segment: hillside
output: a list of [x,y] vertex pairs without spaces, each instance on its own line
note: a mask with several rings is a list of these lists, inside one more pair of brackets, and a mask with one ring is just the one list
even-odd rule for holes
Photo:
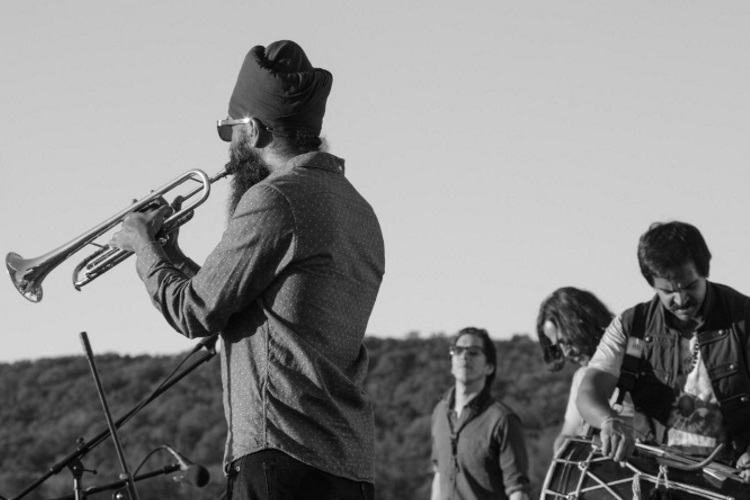
[[[0,364],[0,496],[14,498],[77,449],[75,444],[81,436],[88,442],[107,428],[88,363],[83,356]],[[376,487],[379,500],[428,499],[431,480],[430,455],[430,414],[436,402],[450,386],[448,348],[450,339],[442,336],[423,338],[413,335],[405,339],[367,338],[371,364],[366,384],[374,402],[376,429]],[[220,496],[224,484],[221,465],[225,428],[222,409],[218,359],[214,358],[202,365],[147,406],[121,428],[119,434],[131,473],[150,453],[166,443],[211,471],[211,482],[203,489],[176,483],[170,476],[159,475],[137,483],[141,499],[168,498],[214,499]],[[560,373],[549,372],[542,360],[537,343],[524,336],[517,336],[510,340],[497,342],[499,365],[493,392],[516,410],[524,423],[531,462],[531,474],[536,498],[551,460],[551,445],[563,416],[572,371],[570,367]],[[185,355],[155,357],[106,355],[96,355],[96,363],[114,418],[120,417],[145,398],[178,364]],[[98,474],[84,473],[83,487],[116,482],[120,468],[112,441],[108,438],[83,458],[84,467]],[[61,498],[74,492],[71,472],[64,469],[50,477],[24,499]],[[175,461],[164,450],[152,454],[139,473],[158,470]],[[109,491],[88,498],[112,498]]]

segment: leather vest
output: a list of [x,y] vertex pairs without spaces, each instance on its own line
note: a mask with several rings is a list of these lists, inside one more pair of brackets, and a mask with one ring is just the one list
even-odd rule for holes
[[[748,329],[750,318],[750,299],[728,287],[708,282],[704,308],[707,312],[703,326],[697,331],[697,342],[733,446],[732,455],[744,453],[750,438],[750,381]],[[635,418],[637,430],[659,441],[676,396],[673,389],[680,362],[680,335],[666,326],[663,307],[656,295],[652,300],[625,311],[622,316],[623,329],[629,343],[618,385],[630,392],[636,412],[645,415],[649,419]]]

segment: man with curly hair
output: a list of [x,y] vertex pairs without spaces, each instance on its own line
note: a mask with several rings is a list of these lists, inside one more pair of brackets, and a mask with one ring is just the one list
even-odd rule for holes
[[[568,401],[561,430],[554,442],[554,449],[558,450],[564,443],[567,436],[582,436],[587,434],[589,428],[575,404],[581,382],[588,369],[590,359],[594,354],[604,331],[612,320],[614,315],[593,293],[573,287],[563,287],[556,290],[545,299],[540,306],[537,321],[537,334],[542,348],[545,361],[553,371],[561,370],[567,360],[579,366],[572,378]],[[627,397],[621,404],[613,401],[619,414],[624,418],[632,418],[632,405]]]

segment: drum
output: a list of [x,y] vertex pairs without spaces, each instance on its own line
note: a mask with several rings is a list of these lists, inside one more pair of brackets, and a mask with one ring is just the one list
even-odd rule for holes
[[653,498],[666,498],[676,500],[750,500],[750,485],[741,482],[731,468],[718,464],[696,471],[681,470],[664,462],[653,455],[639,451],[623,466],[603,457],[591,440],[580,438],[569,438],[554,456],[542,489],[540,500],[645,500]]

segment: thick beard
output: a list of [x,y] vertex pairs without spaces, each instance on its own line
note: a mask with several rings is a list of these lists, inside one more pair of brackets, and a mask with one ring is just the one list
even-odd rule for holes
[[244,141],[242,141],[235,147],[230,147],[230,160],[226,165],[226,170],[233,175],[227,209],[229,218],[233,216],[238,204],[247,190],[267,177],[270,173],[270,169],[257,152]]

